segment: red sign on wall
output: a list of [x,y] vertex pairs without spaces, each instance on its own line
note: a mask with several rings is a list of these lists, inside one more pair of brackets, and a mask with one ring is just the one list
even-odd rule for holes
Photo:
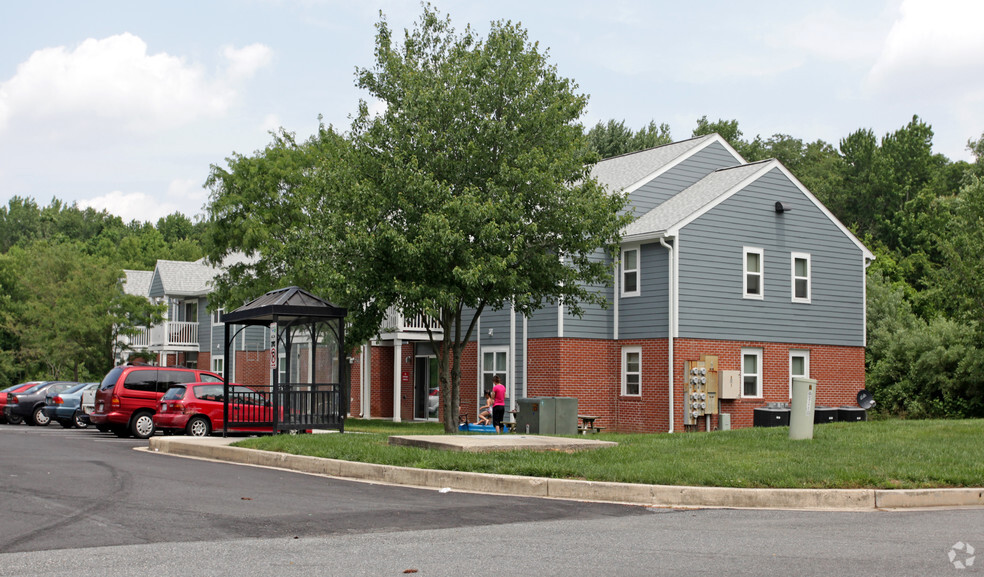
[[409,383],[411,374],[409,370],[403,370],[401,376],[401,382],[404,383]]

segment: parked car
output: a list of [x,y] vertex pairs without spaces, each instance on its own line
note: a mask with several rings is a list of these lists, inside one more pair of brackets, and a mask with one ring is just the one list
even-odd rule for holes
[[7,415],[6,407],[8,398],[8,394],[19,393],[41,383],[38,381],[33,381],[19,384],[0,390],[0,423],[19,424],[24,420],[19,416]]
[[8,394],[8,400],[6,408],[8,419],[12,416],[20,416],[28,425],[47,426],[50,420],[44,411],[46,395],[50,392],[56,394],[79,384],[71,381],[46,381],[18,393]]
[[57,422],[64,428],[86,428],[89,423],[88,418],[83,419],[83,414],[81,408],[81,401],[84,391],[92,391],[98,386],[98,382],[82,383],[59,392],[49,389],[46,394],[44,410],[46,417]]
[[[153,418],[156,427],[167,433],[182,432],[191,436],[209,436],[214,430],[224,429],[224,385],[213,383],[194,383],[186,385],[173,387],[162,397],[158,411]],[[229,410],[235,412],[237,421],[268,422],[272,421],[272,411],[271,406],[265,395],[248,387],[237,385],[229,385],[232,393]],[[270,431],[270,427],[242,426],[237,425],[229,431],[244,432]]]
[[95,403],[95,396],[99,383],[96,383],[96,387],[84,389],[80,400],[80,414],[79,421],[84,423],[88,426],[91,422],[89,415],[94,411]]
[[91,422],[102,432],[111,431],[119,437],[133,436],[144,439],[153,435],[155,431],[153,416],[156,412],[161,398],[167,390],[176,385],[199,382],[223,383],[219,375],[204,370],[175,367],[161,367],[145,365],[124,365],[112,369],[104,378],[96,392],[94,410],[89,416]]

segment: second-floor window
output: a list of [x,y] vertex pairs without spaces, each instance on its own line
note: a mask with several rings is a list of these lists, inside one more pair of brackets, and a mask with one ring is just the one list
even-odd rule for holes
[[639,277],[639,248],[627,249],[622,251],[622,285],[621,292],[622,296],[636,296],[640,294]]
[[811,299],[811,270],[810,255],[805,253],[792,253],[791,258],[791,266],[792,302],[810,303]]
[[762,299],[764,295],[764,266],[763,249],[757,248],[745,247],[743,250],[744,269],[743,280],[743,297],[747,298]]

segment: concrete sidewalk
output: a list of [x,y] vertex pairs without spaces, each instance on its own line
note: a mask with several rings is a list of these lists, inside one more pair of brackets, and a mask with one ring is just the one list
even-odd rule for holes
[[[984,507],[984,488],[896,490],[864,489],[829,490],[825,489],[753,489],[652,485],[587,481],[420,469],[301,456],[228,446],[239,439],[215,437],[199,438],[176,436],[149,438],[149,450],[155,452],[257,466],[272,467],[306,473],[371,482],[492,494],[610,502],[659,507],[704,508],[708,507],[854,511],[888,509]],[[448,435],[458,444],[477,445],[499,444],[501,450],[518,447],[502,447],[503,439],[513,439],[504,443],[511,445],[523,443],[519,436]],[[573,445],[583,441],[579,439],[538,437],[549,440],[555,450],[575,449]],[[440,442],[441,436],[433,436],[432,442]]]

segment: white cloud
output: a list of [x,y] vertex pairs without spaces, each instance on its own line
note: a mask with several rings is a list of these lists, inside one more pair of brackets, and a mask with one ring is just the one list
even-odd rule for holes
[[57,138],[82,138],[83,131],[97,128],[144,132],[168,129],[202,117],[222,115],[231,107],[237,95],[237,82],[248,77],[271,60],[269,49],[257,43],[241,49],[226,48],[225,55],[229,62],[226,74],[211,79],[202,65],[165,53],[149,54],[147,44],[134,34],[124,33],[102,39],[87,39],[72,51],[64,46],[39,49],[19,65],[15,76],[0,85],[0,130],[20,122],[35,135],[48,133]]
[[886,38],[876,62],[869,72],[868,87],[877,92],[888,92],[901,89],[920,90],[939,88],[944,93],[962,93],[968,88],[979,91],[984,87],[984,38],[979,25],[984,21],[984,3],[977,0],[904,0],[900,8],[900,14]]
[[170,183],[167,193],[159,196],[140,192],[131,192],[113,191],[103,196],[77,201],[80,208],[92,208],[99,211],[104,210],[120,217],[127,223],[133,220],[156,223],[159,219],[179,211],[192,219],[202,213],[202,208],[207,198],[207,192],[192,180],[175,180]]
[[270,48],[259,43],[255,43],[239,49],[231,46],[227,46],[222,50],[225,57],[229,62],[228,76],[233,79],[247,79],[252,77],[257,70],[269,64],[272,56],[272,52]]
[[260,127],[264,133],[276,132],[282,125],[282,121],[278,115],[272,113],[265,116],[262,121]]

